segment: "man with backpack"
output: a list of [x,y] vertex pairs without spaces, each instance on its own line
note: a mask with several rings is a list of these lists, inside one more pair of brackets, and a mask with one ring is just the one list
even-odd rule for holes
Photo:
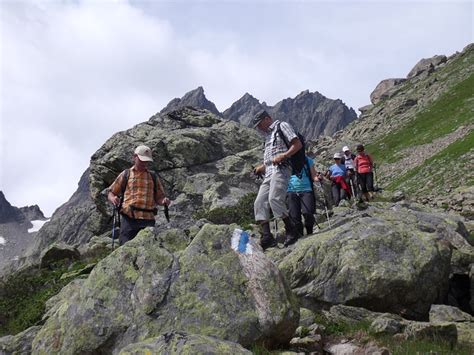
[[123,170],[109,188],[108,199],[119,211],[121,215],[121,226],[119,240],[120,245],[122,245],[135,237],[141,229],[155,225],[155,216],[157,212],[156,205],[169,205],[170,201],[165,195],[163,187],[161,182],[157,175],[148,169],[148,163],[153,161],[151,149],[145,145],[140,145],[135,149],[133,157],[134,165],[129,169]]
[[357,179],[359,187],[367,201],[373,198],[374,191],[373,180],[373,169],[374,165],[372,157],[369,154],[365,153],[365,149],[363,145],[359,144],[356,149],[357,149],[357,155],[354,161],[354,165],[357,175]]
[[305,166],[300,177],[296,174],[291,175],[288,187],[288,197],[289,213],[291,218],[294,223],[299,236],[303,236],[303,231],[302,214],[304,218],[304,226],[308,235],[313,234],[313,229],[315,222],[314,214],[315,212],[315,197],[313,183],[314,181],[318,182],[319,180],[318,175],[315,169],[313,160],[307,156],[305,158]]
[[286,204],[287,186],[295,163],[289,159],[302,149],[303,145],[291,125],[285,122],[274,121],[266,111],[261,111],[254,117],[252,124],[264,135],[265,141],[264,160],[263,164],[254,169],[254,173],[264,177],[254,204],[255,220],[261,225],[262,232],[260,244],[264,250],[270,247],[277,245],[277,241],[273,236],[270,230],[270,208],[275,218],[282,218],[285,225],[286,235],[285,245],[289,245],[295,242],[298,238],[298,234],[290,218]]

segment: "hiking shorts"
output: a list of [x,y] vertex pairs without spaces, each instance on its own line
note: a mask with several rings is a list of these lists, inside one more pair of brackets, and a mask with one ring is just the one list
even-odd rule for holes
[[153,227],[155,224],[155,220],[134,219],[129,217],[123,214],[121,216],[121,224],[119,240],[119,244],[122,245],[131,240],[137,235],[139,231],[147,227]]
[[369,172],[367,173],[358,173],[357,176],[358,185],[363,193],[372,192],[374,191],[373,182],[373,172]]
[[261,185],[256,199],[254,203],[254,212],[256,221],[270,221],[270,208],[275,218],[283,218],[288,216],[288,210],[286,204],[286,199],[288,184],[291,174],[291,166],[281,166],[276,168],[271,176],[265,178]]

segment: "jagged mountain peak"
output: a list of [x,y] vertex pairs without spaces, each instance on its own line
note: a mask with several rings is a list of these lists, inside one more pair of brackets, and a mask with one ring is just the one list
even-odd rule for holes
[[216,115],[221,116],[221,114],[213,102],[209,101],[205,95],[205,92],[202,86],[198,86],[197,88],[192,90],[188,92],[181,98],[176,98],[170,101],[164,109],[159,112],[162,113],[166,113],[177,110],[186,106],[191,106],[208,110]]

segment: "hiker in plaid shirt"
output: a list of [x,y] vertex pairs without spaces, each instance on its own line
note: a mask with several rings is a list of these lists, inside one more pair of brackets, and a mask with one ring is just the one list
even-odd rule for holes
[[[260,187],[257,197],[254,204],[254,212],[256,221],[261,225],[262,231],[260,243],[264,250],[277,244],[277,242],[270,231],[270,207],[275,218],[282,218],[285,225],[286,235],[285,245],[291,244],[298,239],[298,235],[296,229],[290,218],[286,204],[286,197],[288,184],[292,171],[288,159],[302,148],[302,144],[296,134],[291,125],[285,122],[273,121],[270,115],[266,111],[262,111],[257,114],[253,120],[254,127],[264,134],[265,140],[264,163],[256,168],[255,167],[254,173],[259,176],[264,175],[264,180]],[[289,143],[289,149],[278,132],[279,127]]]
[[[135,237],[141,229],[155,225],[156,205],[169,205],[170,201],[165,195],[163,187],[160,179],[148,170],[148,162],[153,161],[151,149],[147,146],[141,145],[135,149],[133,158],[134,162],[133,167],[122,172],[116,179],[109,188],[108,198],[111,203],[117,207],[120,207],[121,223],[119,242],[122,245]],[[119,195],[123,198],[122,205]]]

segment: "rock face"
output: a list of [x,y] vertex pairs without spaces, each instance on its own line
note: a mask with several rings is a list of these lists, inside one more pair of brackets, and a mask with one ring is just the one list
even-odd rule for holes
[[33,206],[29,206],[21,207],[20,210],[25,216],[29,221],[40,220],[46,220],[46,218],[43,213],[40,209],[38,205],[31,205]]
[[11,222],[22,223],[26,221],[25,215],[21,212],[19,208],[13,206],[6,200],[5,196],[1,190],[0,193],[0,224],[7,223]]
[[201,86],[187,93],[181,98],[176,98],[169,102],[167,106],[159,112],[162,114],[168,113],[182,108],[188,106],[196,108],[205,109],[213,113],[218,116],[221,115],[214,103],[213,103],[207,99],[204,93],[204,90]]
[[378,84],[374,90],[370,95],[370,99],[372,103],[372,104],[376,104],[382,99],[389,97],[389,93],[391,89],[404,82],[407,79],[385,79]]
[[428,213],[418,205],[397,204],[387,205],[374,203],[368,209],[357,212],[350,209],[340,208],[333,218],[334,229],[311,236],[297,243],[292,251],[280,261],[279,267],[289,281],[291,287],[305,307],[315,310],[331,305],[340,304],[362,307],[375,311],[395,313],[410,319],[427,320],[431,304],[442,302],[447,295],[449,278],[451,269],[451,248],[455,248],[447,235],[457,234],[458,222],[448,215]]
[[307,90],[302,92],[294,98],[288,98],[279,102],[273,107],[269,106],[264,103],[260,104],[258,100],[247,94],[237,101],[227,110],[223,112],[224,117],[241,123],[248,126],[255,113],[262,109],[267,110],[273,118],[291,123],[295,128],[305,136],[306,140],[311,140],[315,139],[321,135],[331,135],[335,132],[343,128],[358,117],[353,109],[348,107],[340,100],[332,100],[325,97],[317,92],[312,93]]
[[447,57],[443,55],[437,55],[433,57],[421,59],[412,69],[409,73],[408,72],[407,78],[411,78],[419,75],[423,73],[427,73],[428,74],[434,71],[436,67],[444,63],[446,63],[447,59]]
[[[150,229],[144,230],[133,240],[118,249],[99,263],[86,280],[69,289],[57,297],[54,308],[48,311],[49,318],[34,339],[32,347],[34,353],[87,353],[116,352],[131,344],[157,337],[172,329],[207,336],[211,336],[249,346],[255,343],[264,343],[270,346],[288,342],[298,325],[299,309],[296,300],[283,280],[277,268],[261,251],[255,241],[251,241],[253,254],[237,254],[231,247],[230,238],[234,229],[230,226],[218,226],[206,224],[185,250],[179,253],[172,253],[161,247],[157,238]],[[161,347],[160,341],[150,340]],[[150,341],[138,346],[148,346]]]

